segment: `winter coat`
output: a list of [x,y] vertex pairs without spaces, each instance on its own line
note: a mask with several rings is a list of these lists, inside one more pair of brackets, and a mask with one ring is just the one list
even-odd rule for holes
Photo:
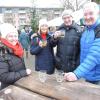
[[53,45],[51,41],[50,43],[51,39],[51,36],[49,34],[49,32],[46,39],[47,41],[47,46],[43,48],[39,46],[39,41],[43,39],[41,37],[39,33],[38,36],[33,37],[31,41],[30,52],[32,55],[35,55],[35,69],[36,71],[45,70],[47,71],[47,74],[52,74],[54,71],[54,56],[53,49],[54,43]]
[[[83,77],[88,81],[92,81],[90,82],[95,81],[100,81],[100,38],[95,38],[95,33],[94,31],[96,26],[100,24],[100,20],[96,20],[98,21],[93,25],[89,27],[88,26],[82,36],[81,40],[80,44],[81,42],[81,54],[80,59],[81,57],[81,63],[78,67],[74,72],[77,77],[79,78]],[[98,34],[100,34],[100,30],[99,28]]]
[[34,35],[33,31],[30,31],[28,35],[29,37],[29,41],[31,41],[31,37],[33,33]]
[[26,72],[25,64],[24,63],[23,59],[18,57],[14,55],[10,49],[9,49],[5,52],[8,52],[2,55],[0,55],[0,74],[1,88],[2,89],[8,86],[9,85],[13,84],[15,82],[21,78],[27,75]]
[[19,41],[21,44],[24,50],[25,48],[26,52],[29,48],[30,43],[29,36],[25,33],[27,32],[21,32],[19,37]]
[[81,27],[75,23],[73,22],[74,23],[70,26],[67,26],[63,24],[58,28],[58,30],[62,30],[65,31],[65,36],[62,38],[58,38],[57,45],[57,50],[56,59],[56,63],[57,67],[61,69],[65,72],[69,72],[75,70],[76,67],[79,63],[80,45],[80,41],[81,31]]

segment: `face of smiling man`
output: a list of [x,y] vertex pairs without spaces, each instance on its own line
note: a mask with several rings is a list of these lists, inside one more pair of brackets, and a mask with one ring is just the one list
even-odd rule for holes
[[94,24],[98,18],[99,16],[99,9],[98,5],[92,2],[93,3],[89,3],[85,5],[83,10],[85,23],[87,26],[90,26]]
[[71,15],[66,15],[62,17],[63,20],[65,25],[68,26],[70,26],[72,24],[72,20],[73,20]]
[[72,15],[73,11],[69,9],[70,10],[64,10],[62,13],[62,19],[65,25],[68,26],[72,25],[73,19]]

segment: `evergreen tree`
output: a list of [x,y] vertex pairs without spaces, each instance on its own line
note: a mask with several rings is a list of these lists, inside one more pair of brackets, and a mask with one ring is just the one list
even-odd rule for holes
[[32,14],[31,25],[33,32],[37,32],[38,28],[38,20],[39,22],[38,15],[36,13],[36,9],[34,8],[33,7]]
[[100,0],[90,0],[93,2],[99,3],[100,5]]

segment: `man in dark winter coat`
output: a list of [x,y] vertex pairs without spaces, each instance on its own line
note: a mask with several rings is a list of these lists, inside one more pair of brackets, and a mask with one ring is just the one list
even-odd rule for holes
[[[58,29],[55,33],[54,36],[54,37],[57,41],[56,40],[57,44],[57,48],[56,59],[56,66],[59,68],[57,69],[61,69],[65,72],[69,72],[74,70],[79,63],[80,45],[79,47],[80,43],[81,29],[81,27],[73,21],[72,12],[71,10],[65,10],[62,14],[62,18],[64,22]],[[63,34],[63,38],[62,36]]]

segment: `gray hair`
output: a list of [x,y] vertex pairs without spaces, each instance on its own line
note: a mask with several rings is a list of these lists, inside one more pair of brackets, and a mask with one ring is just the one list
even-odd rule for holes
[[100,9],[99,10],[99,5],[94,2],[89,2],[85,4],[83,8],[83,12],[87,10],[87,9],[91,9],[93,11],[98,13]]

